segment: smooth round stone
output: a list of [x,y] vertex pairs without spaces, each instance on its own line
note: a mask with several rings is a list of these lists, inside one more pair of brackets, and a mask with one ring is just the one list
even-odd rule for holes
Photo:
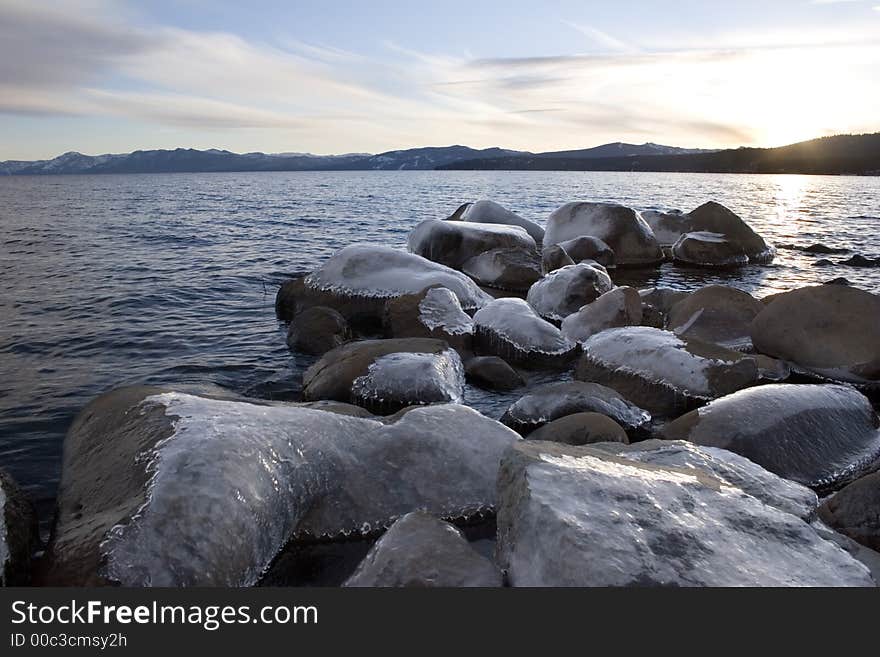
[[549,441],[573,445],[582,445],[605,442],[629,443],[625,430],[616,422],[603,414],[592,412],[583,412],[568,415],[552,421],[546,424],[529,434],[529,440]]

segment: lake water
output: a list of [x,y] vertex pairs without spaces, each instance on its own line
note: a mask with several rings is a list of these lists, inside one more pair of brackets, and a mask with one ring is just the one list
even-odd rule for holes
[[[735,210],[771,243],[803,245],[819,242],[880,257],[880,178],[576,172],[312,172],[304,173],[193,174],[0,178],[0,461],[36,498],[44,527],[51,514],[64,434],[77,411],[98,393],[120,385],[138,383],[216,383],[253,396],[293,399],[299,390],[302,370],[314,360],[287,351],[284,326],[274,318],[274,297],[279,284],[289,276],[312,269],[341,246],[360,241],[404,247],[407,232],[421,219],[445,217],[467,200],[489,197],[541,224],[554,208],[570,200],[616,201],[641,209],[691,209],[708,200],[716,200]],[[758,296],[841,276],[868,290],[880,293],[880,269],[810,266],[820,257],[781,248],[773,266],[747,268],[723,276],[667,265],[628,276],[626,283],[669,285],[689,289],[715,281],[737,286]],[[511,399],[468,389],[467,402],[496,418]]]

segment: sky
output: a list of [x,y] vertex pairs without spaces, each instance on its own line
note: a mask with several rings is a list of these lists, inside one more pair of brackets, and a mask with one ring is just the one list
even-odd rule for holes
[[880,0],[602,1],[445,0],[441,2],[325,0],[150,0],[0,0],[0,160],[49,158],[73,150],[93,155],[156,148],[221,148],[234,151],[348,153],[456,144],[541,151],[581,148],[617,141],[697,147],[777,146],[828,134],[880,132]]

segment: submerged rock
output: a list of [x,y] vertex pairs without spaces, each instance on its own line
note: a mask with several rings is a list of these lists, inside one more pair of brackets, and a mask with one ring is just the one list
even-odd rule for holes
[[33,505],[11,476],[0,469],[0,586],[23,586],[29,584],[31,569],[31,557],[39,542],[37,527],[37,520]]
[[473,223],[494,224],[499,224],[517,226],[523,228],[530,235],[537,245],[541,245],[544,235],[544,229],[536,223],[522,217],[491,200],[480,200],[473,203],[466,203],[459,207],[454,214],[447,218],[448,221],[461,221]]
[[510,362],[529,367],[558,367],[567,365],[575,355],[577,346],[566,339],[557,327],[538,316],[523,299],[503,298],[488,304],[474,315],[475,332],[474,343],[475,350],[481,355],[496,355]]
[[439,518],[468,518],[492,509],[495,499],[494,484],[501,454],[519,438],[513,431],[465,406],[443,405],[412,409],[390,424],[294,406],[212,399],[160,389],[138,387],[117,390],[99,397],[79,414],[66,439],[55,529],[48,553],[48,583],[56,585],[191,586],[251,586],[291,538],[360,535],[380,530],[405,513],[421,509]]
[[692,229],[687,235],[683,235],[682,239],[702,233],[704,237],[677,242],[673,250],[676,259],[687,264],[713,266],[733,266],[743,263],[743,255],[749,263],[766,264],[775,257],[775,248],[767,244],[748,224],[732,211],[719,203],[710,201],[687,214]]
[[880,267],[880,259],[874,259],[868,258],[860,254],[855,254],[849,258],[840,262],[839,264],[852,267]]
[[500,248],[481,253],[467,260],[461,267],[461,271],[469,276],[481,285],[498,289],[519,292],[526,292],[542,275],[540,258],[536,250]]
[[353,574],[345,583],[345,587],[499,587],[503,584],[500,571],[493,563],[472,548],[458,529],[451,525],[422,512],[416,511],[407,514],[395,522],[375,544]]
[[397,353],[424,354],[439,355],[449,350],[448,344],[440,340],[425,338],[403,338],[401,339],[370,340],[348,343],[327,353],[307,370],[303,376],[303,396],[306,401],[330,400],[350,402],[354,380],[367,374],[371,365],[380,357]]
[[610,328],[638,325],[642,323],[642,304],[638,291],[630,287],[617,287],[601,296],[564,319],[561,327],[563,335],[573,342],[583,342],[593,335]]
[[606,330],[591,337],[582,346],[583,354],[575,370],[575,378],[584,381],[593,381],[609,386],[651,413],[663,416],[675,416],[686,410],[753,384],[757,381],[758,371],[756,362],[740,353],[697,340],[683,339],[670,332],[648,327],[625,327]]
[[294,317],[288,329],[287,344],[293,350],[309,354],[320,355],[349,341],[352,336],[348,323],[340,313],[330,308],[319,306],[315,306],[306,309]]
[[777,296],[755,318],[751,326],[752,341],[759,352],[788,361],[798,367],[827,378],[865,384],[880,384],[880,297],[853,287],[833,285],[821,285],[794,290]]
[[562,242],[557,245],[563,249],[575,263],[586,261],[592,261],[600,264],[606,267],[614,267],[616,263],[615,254],[612,248],[602,240],[592,236],[583,235],[573,239]]
[[542,426],[528,435],[529,440],[556,442],[571,445],[581,445],[610,442],[629,443],[626,432],[618,423],[605,415],[594,412],[579,412],[556,419]]
[[663,246],[672,246],[684,234],[694,230],[690,217],[686,214],[679,211],[668,212],[654,211],[643,211],[641,214],[646,223],[650,226],[658,241]]
[[491,297],[484,292],[466,275],[421,257],[388,247],[358,244],[343,248],[328,259],[319,269],[305,277],[288,282],[279,291],[275,307],[282,318],[290,318],[310,306],[327,306],[339,311],[352,325],[372,327],[381,326],[386,301],[402,295],[417,293],[433,285],[440,285],[451,290],[458,298],[463,309],[472,311],[491,301]]
[[542,250],[542,273],[545,275],[569,265],[575,265],[574,261],[560,245],[549,245]]
[[583,236],[599,238],[614,251],[616,266],[648,266],[657,264],[663,261],[663,253],[651,229],[638,212],[622,205],[606,203],[571,202],[564,205],[553,212],[548,219],[545,234],[544,245],[557,244]]
[[594,301],[603,294],[613,289],[614,285],[606,272],[598,267],[584,263],[564,267],[552,272],[534,284],[529,290],[526,298],[529,305],[543,318],[559,322],[582,307]]
[[[498,559],[512,586],[873,586],[868,569],[833,543],[824,539],[800,517],[754,496],[712,470],[694,466],[686,460],[681,467],[631,459],[630,454],[615,456],[595,446],[577,447],[527,441],[509,450],[503,459],[498,482]],[[751,465],[742,459],[734,464],[737,470]],[[720,449],[711,455],[711,460],[724,460]]]
[[460,358],[456,351],[448,349],[440,353],[393,353],[378,357],[369,366],[366,373],[352,381],[350,401],[376,414],[385,415],[395,413],[406,407],[442,403],[462,403],[464,398],[464,369]]
[[535,242],[524,229],[515,226],[494,224],[484,224],[428,219],[418,224],[408,235],[407,244],[410,252],[455,269],[460,269],[462,265],[470,259],[484,252],[495,249],[516,249],[532,252],[537,251]]
[[750,328],[752,321],[764,309],[765,305],[747,293],[735,288],[719,285],[709,285],[695,291],[671,307],[668,317],[667,328],[678,335],[724,346],[731,349],[747,351],[752,347]]
[[819,517],[836,530],[861,544],[876,550],[880,550],[880,471],[876,471],[854,481],[825,501],[819,509]]
[[500,391],[511,391],[524,385],[525,383],[522,378],[507,362],[496,356],[478,356],[470,359],[465,363],[465,371],[467,380],[472,384],[481,388]]
[[608,416],[627,430],[635,432],[644,428],[651,421],[651,415],[623,397],[618,392],[600,384],[578,381],[568,381],[542,385],[532,390],[511,405],[501,418],[501,422],[525,436],[550,422],[575,413],[593,412]]
[[864,474],[880,457],[880,422],[869,401],[858,391],[843,385],[814,385],[768,384],[740,391],[716,400],[669,423],[662,431],[662,437],[672,440],[688,440],[697,444],[723,448],[739,454],[780,476],[822,491],[833,490]]
[[464,312],[455,294],[450,290],[441,286],[433,286],[415,294],[405,295],[390,300],[386,303],[383,323],[387,335],[396,338],[421,337],[444,340],[451,346],[461,352],[468,352],[472,349],[473,325],[471,317]]

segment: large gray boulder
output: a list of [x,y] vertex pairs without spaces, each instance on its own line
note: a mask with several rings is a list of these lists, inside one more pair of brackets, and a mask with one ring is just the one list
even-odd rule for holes
[[498,203],[490,200],[480,200],[473,203],[466,203],[459,207],[454,214],[447,218],[448,221],[462,221],[471,223],[494,224],[511,225],[523,228],[532,238],[539,247],[543,243],[544,229],[536,223],[526,219],[507,209]]
[[831,527],[861,544],[876,550],[880,550],[880,471],[875,471],[854,481],[825,501],[819,509],[819,517]]
[[614,285],[604,269],[584,263],[562,267],[552,272],[537,282],[529,289],[526,299],[528,303],[541,317],[554,321],[561,321],[585,305],[594,301],[603,294],[613,289]]
[[493,249],[516,249],[537,253],[537,248],[535,242],[524,229],[515,226],[495,224],[484,224],[428,219],[418,224],[408,235],[407,244],[410,252],[455,269],[460,269],[464,263],[475,256]]
[[665,328],[670,310],[677,303],[688,296],[689,292],[666,287],[653,287],[639,290],[642,303],[643,324],[657,328]]
[[688,214],[677,211],[664,212],[660,211],[642,211],[641,214],[646,223],[650,226],[658,241],[663,246],[672,246],[684,234],[694,230],[693,225]]
[[464,311],[472,311],[491,301],[491,297],[480,289],[469,277],[457,271],[413,254],[383,246],[357,244],[343,248],[328,259],[320,268],[308,275],[285,283],[279,291],[276,300],[276,311],[281,318],[289,320],[309,306],[326,306],[337,310],[356,328],[374,329],[381,327],[386,301],[407,294],[415,294],[433,285],[441,285],[455,293]]
[[673,247],[673,255],[676,261],[687,265],[728,267],[752,263],[769,263],[774,257],[776,251],[742,219],[726,207],[716,202],[707,202],[686,215],[690,230],[681,236]]
[[8,473],[0,469],[0,586],[23,586],[29,584],[31,573],[31,558],[39,542],[36,515],[32,504],[25,494]]
[[650,327],[627,327],[609,329],[593,336],[582,344],[583,355],[576,366],[575,378],[584,381],[594,381],[613,388],[641,407],[658,416],[673,417],[716,398],[754,384],[758,379],[758,368],[755,360],[735,351],[697,340],[683,339],[670,332]]
[[580,381],[568,381],[544,384],[530,391],[507,408],[500,421],[525,436],[548,423],[563,417],[577,413],[590,412],[600,413],[609,417],[629,431],[634,432],[644,429],[652,418],[649,413],[626,399],[614,390],[599,384]]
[[599,238],[614,251],[616,266],[651,266],[662,262],[664,258],[659,244],[651,229],[638,212],[625,206],[609,203],[572,202],[564,205],[553,212],[548,219],[545,234],[544,245],[559,244],[583,236]]
[[500,587],[503,583],[500,571],[490,560],[476,552],[468,543],[460,531],[452,525],[417,510],[405,515],[394,523],[370,550],[356,570],[345,583],[345,587]]
[[516,248],[499,248],[483,252],[470,258],[462,264],[461,271],[469,276],[479,284],[491,288],[516,292],[525,292],[542,276],[541,265],[541,259],[536,250]]
[[798,289],[775,296],[753,320],[750,332],[755,347],[759,352],[788,361],[800,368],[830,379],[870,385],[880,385],[880,297],[853,287],[834,285],[822,285]]
[[592,336],[604,330],[611,328],[630,326],[641,324],[643,315],[641,298],[637,290],[631,287],[622,286],[613,289],[603,294],[594,301],[584,306],[564,319],[561,326],[562,334],[573,342],[584,342]]
[[575,265],[574,261],[560,245],[550,245],[542,249],[542,274],[545,275],[569,265]]
[[501,358],[496,356],[476,356],[465,362],[465,371],[468,382],[478,387],[491,390],[504,391],[512,391],[526,384],[521,375],[505,361]]
[[474,349],[480,355],[496,355],[510,362],[531,368],[564,367],[574,358],[577,346],[566,339],[557,327],[538,316],[529,304],[521,299],[503,297],[488,304],[474,315],[475,334],[474,339]]
[[575,263],[587,261],[592,261],[600,264],[606,267],[614,267],[616,264],[615,254],[613,250],[610,246],[600,239],[592,236],[583,235],[573,239],[562,242],[557,245],[564,250]]
[[[306,401],[331,400],[356,403],[352,393],[354,382],[370,373],[370,369],[378,359],[393,354],[425,354],[433,356],[445,355],[450,349],[447,343],[440,340],[425,338],[403,338],[402,339],[368,340],[350,343],[328,352],[305,372],[303,378],[303,396]],[[406,390],[401,390],[400,394],[405,394]]]
[[819,385],[769,384],[740,391],[713,401],[704,407],[684,415],[663,427],[662,436],[670,440],[686,440],[702,445],[718,447],[738,453],[776,474],[821,491],[834,490],[869,470],[880,458],[880,421],[867,398],[856,390],[846,386],[829,384]]
[[386,302],[383,323],[386,335],[393,338],[432,338],[445,341],[451,346],[461,352],[468,352],[472,349],[473,327],[472,319],[462,308],[457,296],[450,289],[437,285],[413,294],[403,295]]
[[344,317],[334,309],[321,306],[315,306],[306,309],[295,316],[288,327],[287,344],[293,350],[309,354],[320,355],[351,340],[352,334],[351,329]]
[[611,442],[628,443],[629,440],[625,430],[616,422],[606,415],[594,412],[579,412],[550,421],[528,435],[529,440],[557,442],[570,445],[581,445]]
[[[759,498],[711,468],[696,467],[686,458],[678,465],[656,462],[648,455],[637,460],[628,453],[617,456],[595,445],[581,447],[526,441],[508,451],[502,463],[498,483],[498,560],[512,586],[874,586],[868,569],[832,542],[824,539],[803,519],[789,511],[790,483],[760,472],[761,468],[742,459],[735,462],[734,469],[750,468],[757,478],[784,492],[786,503],[777,505],[767,490]],[[711,453],[711,460],[724,460],[724,451]]]
[[737,350],[748,351],[752,346],[750,331],[752,322],[757,315],[764,310],[764,304],[746,292],[731,287],[720,285],[709,285],[697,290],[673,305],[669,312],[666,328],[683,337],[697,339]]
[[162,389],[138,387],[117,390],[99,397],[79,414],[66,438],[55,528],[47,556],[47,583],[55,585],[192,586],[249,586],[255,584],[281,549],[292,540],[368,535],[384,528],[406,513],[421,509],[439,518],[467,520],[490,511],[494,505],[496,472],[503,452],[519,439],[515,432],[465,406],[443,405],[412,409],[390,424],[291,405],[209,398]]

